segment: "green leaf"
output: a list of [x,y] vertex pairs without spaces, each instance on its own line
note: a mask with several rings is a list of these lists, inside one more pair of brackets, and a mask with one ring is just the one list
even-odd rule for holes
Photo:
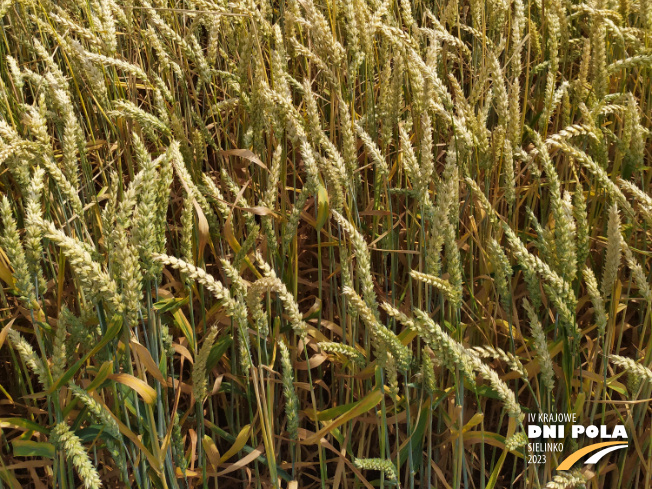
[[192,328],[188,320],[180,309],[177,309],[173,315],[176,323],[189,343],[189,347],[190,351],[195,351],[195,340]]
[[0,429],[9,428],[22,430],[27,431],[35,431],[46,434],[49,434],[49,430],[43,426],[32,421],[22,418],[13,417],[11,418],[0,418]]
[[498,477],[502,468],[506,457],[509,451],[504,450],[501,455],[497,463],[494,467],[494,469],[490,477],[486,486],[486,489],[493,489],[497,482]]
[[206,367],[207,371],[209,371],[216,366],[219,361],[224,354],[229,348],[234,340],[229,336],[225,336],[219,340],[213,345],[211,349],[207,360]]
[[108,361],[103,363],[93,381],[87,386],[86,391],[91,392],[101,386],[108,376],[113,373],[113,361]]
[[52,334],[54,333],[53,329],[47,322],[39,321],[37,319],[36,323],[41,329],[47,332]]
[[628,395],[627,392],[626,388],[622,384],[617,381],[615,377],[612,377],[607,379],[607,386],[611,389],[623,395]]
[[8,470],[4,468],[0,468],[0,477],[10,489],[22,489],[22,487],[14,475],[13,472]]
[[189,296],[182,298],[174,298],[162,300],[157,302],[153,304],[154,309],[160,314],[167,313],[173,313],[181,307],[187,304],[189,300]]
[[355,407],[360,401],[356,402],[345,404],[317,412],[317,419],[320,421],[326,421],[330,420],[347,412]]
[[31,440],[15,440],[12,442],[13,450],[13,455],[17,457],[36,457],[54,459],[55,453],[55,449],[53,444],[46,442],[38,442]]
[[365,396],[364,398],[357,402],[355,406],[310,437],[305,440],[305,444],[313,444],[318,443],[321,438],[343,424],[372,409],[379,403],[383,397],[383,393],[379,389],[375,389]]
[[400,450],[399,463],[399,468],[403,464],[408,457],[408,449],[412,447],[412,470],[416,472],[419,468],[420,463],[425,431],[428,419],[428,412],[432,402],[428,399],[423,404],[419,414],[419,418],[416,427],[413,427],[409,434],[410,438],[410,443],[406,443]]

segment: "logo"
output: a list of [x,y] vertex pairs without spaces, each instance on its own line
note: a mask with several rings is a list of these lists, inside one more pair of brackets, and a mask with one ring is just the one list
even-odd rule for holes
[[591,425],[585,426],[577,423],[577,415],[573,413],[541,413],[537,414],[529,414],[527,430],[528,444],[527,448],[529,453],[528,462],[537,464],[546,462],[548,452],[564,452],[564,442],[569,434],[572,440],[576,440],[582,436],[588,439],[614,440],[593,443],[578,450],[568,457],[557,467],[558,471],[570,470],[578,461],[591,454],[584,462],[584,464],[596,464],[605,456],[614,451],[628,447],[627,434],[624,425],[615,425],[612,429],[605,425]]

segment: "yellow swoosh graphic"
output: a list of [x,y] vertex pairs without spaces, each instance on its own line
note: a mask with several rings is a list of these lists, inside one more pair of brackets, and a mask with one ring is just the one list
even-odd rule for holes
[[557,468],[557,470],[568,470],[580,459],[587,454],[602,448],[615,445],[621,445],[625,443],[622,441],[617,441],[613,442],[604,442],[590,445],[581,449],[570,456],[563,461]]

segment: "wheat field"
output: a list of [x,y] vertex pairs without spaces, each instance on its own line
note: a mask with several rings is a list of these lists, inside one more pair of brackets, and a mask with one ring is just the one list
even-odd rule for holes
[[[652,0],[468,0],[179,0],[0,0],[0,488],[300,488],[335,489],[652,488],[652,145]],[[594,463],[557,471],[562,460],[598,439],[562,437],[563,449],[533,456],[527,424],[545,412],[573,416],[579,425],[625,426],[628,446]]]

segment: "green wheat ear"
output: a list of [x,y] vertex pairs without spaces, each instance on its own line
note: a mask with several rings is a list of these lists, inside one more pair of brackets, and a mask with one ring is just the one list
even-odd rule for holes
[[569,489],[583,487],[587,479],[577,468],[571,472],[563,472],[554,476],[552,480],[545,486],[545,489]]
[[208,373],[206,369],[206,365],[218,331],[218,327],[212,327],[203,340],[202,345],[195,359],[192,372],[193,390],[193,396],[198,403],[203,403],[207,394]]
[[652,370],[629,358],[617,355],[609,355],[611,362],[623,369],[628,373],[637,376],[641,380],[645,382],[652,383]]
[[332,342],[320,342],[319,346],[322,350],[339,354],[349,358],[356,364],[361,367],[364,367],[366,363],[365,359],[361,352],[354,347],[353,346],[340,343]]
[[294,385],[294,372],[290,358],[289,350],[284,340],[280,340],[278,344],[281,354],[282,377],[283,385],[283,392],[285,400],[285,409],[287,421],[286,428],[292,440],[298,440],[299,414],[299,402]]
[[611,296],[612,290],[616,279],[622,256],[623,240],[620,228],[620,217],[618,211],[618,206],[614,203],[609,210],[609,216],[607,230],[607,250],[605,260],[605,265],[601,283],[603,295],[607,298]]
[[51,386],[51,379],[49,371],[45,363],[38,356],[29,343],[24,339],[20,333],[13,329],[9,329],[8,333],[8,337],[13,347],[19,354],[22,359],[38,377],[40,382],[46,390]]
[[15,287],[18,291],[25,302],[29,305],[36,298],[34,293],[24,249],[19,236],[10,201],[7,197],[3,195],[0,205],[0,216],[2,217],[3,229],[2,235],[0,241],[10,260],[14,269],[13,275],[15,282]]
[[555,374],[552,360],[549,353],[547,339],[536,311],[532,305],[524,298],[523,304],[529,319],[534,341],[534,346],[536,350],[536,354],[540,364],[541,372],[541,381],[548,392],[552,392],[554,385]]
[[421,366],[421,374],[426,392],[430,395],[433,395],[437,389],[437,379],[434,370],[435,366],[430,355],[430,349],[425,347],[422,349]]
[[517,433],[506,439],[505,444],[505,448],[510,451],[517,450],[517,449],[525,446],[528,442],[528,438],[524,432],[521,431]]
[[375,458],[356,458],[353,463],[357,468],[365,470],[374,470],[383,472],[389,480],[396,481],[398,477],[395,465],[390,460]]
[[81,479],[86,489],[99,489],[102,485],[100,478],[80,440],[69,428],[65,422],[60,422],[52,430],[50,435],[54,445],[63,451],[67,459],[71,460]]
[[121,437],[118,424],[110,413],[86,391],[78,386],[71,382],[68,385],[74,396],[84,404],[92,415],[104,428],[107,432],[117,440],[121,440]]

